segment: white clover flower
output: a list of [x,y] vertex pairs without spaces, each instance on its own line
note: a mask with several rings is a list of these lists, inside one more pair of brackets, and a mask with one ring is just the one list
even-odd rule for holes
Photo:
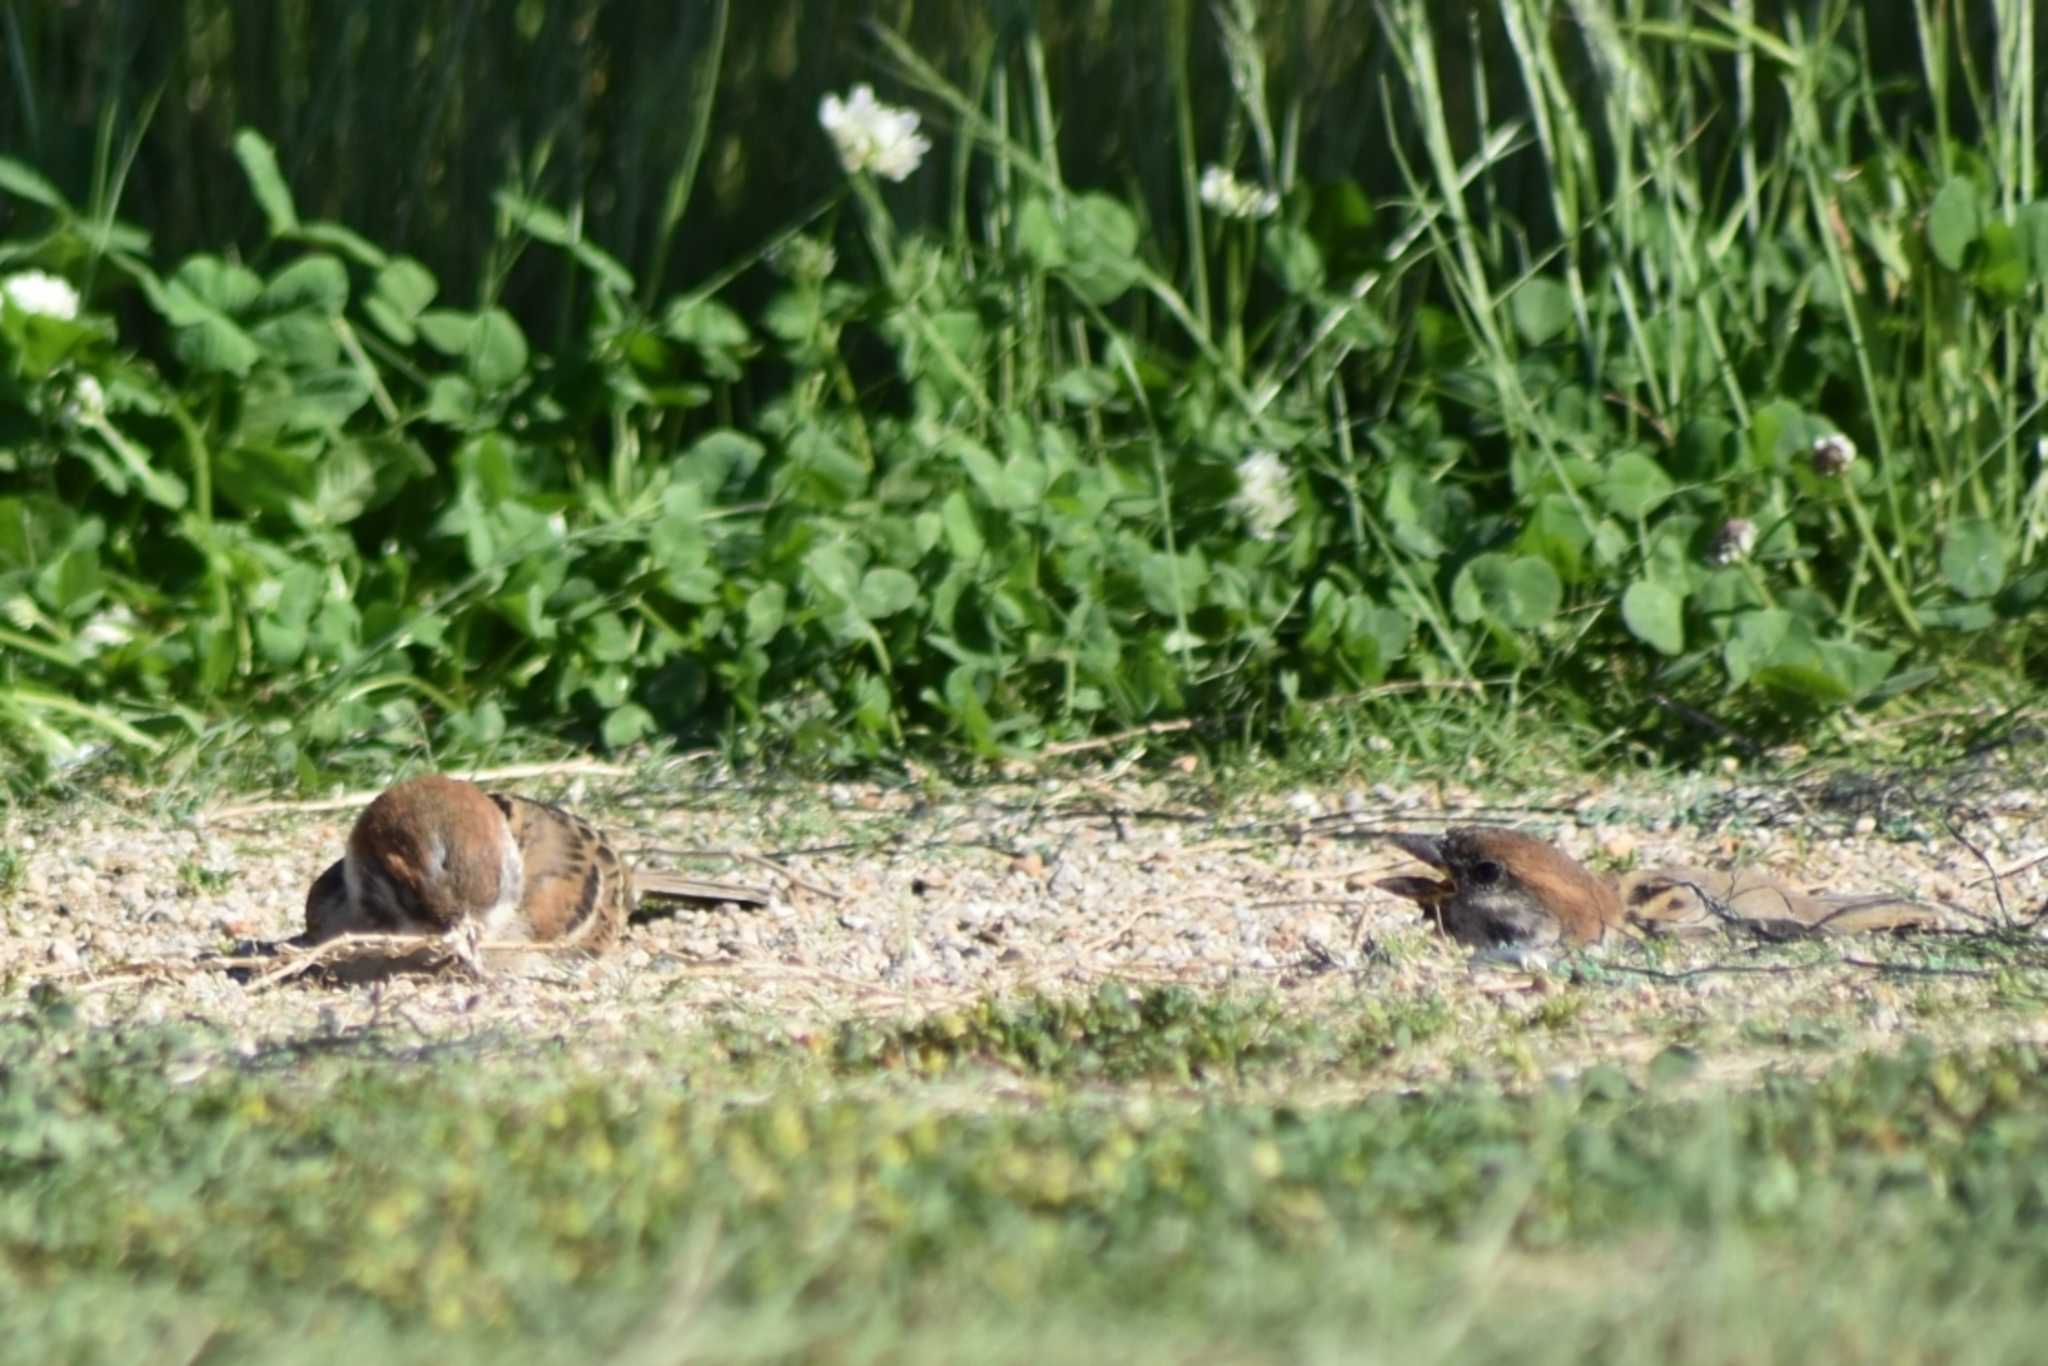
[[89,374],[79,374],[72,383],[69,397],[64,404],[62,410],[65,417],[73,421],[103,416],[106,410],[106,395],[103,387],[96,378]]
[[916,112],[878,102],[869,84],[856,85],[846,100],[830,93],[820,102],[819,121],[832,140],[843,169],[849,173],[871,172],[899,183],[915,171],[932,144],[917,132],[920,117]]
[[1292,475],[1284,462],[1272,451],[1257,449],[1236,465],[1236,472],[1240,487],[1229,505],[1241,516],[1256,540],[1274,540],[1299,508],[1291,487]]
[[1843,476],[1857,458],[1857,450],[1852,440],[1842,433],[1832,433],[1815,439],[1809,454],[1814,472],[1825,477]]
[[93,654],[126,644],[133,639],[138,619],[125,604],[118,604],[98,612],[79,630],[76,639],[79,644],[88,647]]
[[1234,174],[1219,165],[1211,165],[1205,169],[1199,185],[1199,197],[1205,205],[1227,217],[1253,219],[1269,217],[1277,211],[1280,199],[1276,193],[1239,180]]
[[0,280],[0,292],[21,312],[69,320],[77,317],[80,301],[78,292],[68,281],[46,272],[32,270],[13,273]]
[[1708,548],[1707,557],[1711,564],[1726,565],[1747,557],[1754,548],[1758,534],[1755,522],[1745,518],[1731,518],[1724,522],[1717,530]]

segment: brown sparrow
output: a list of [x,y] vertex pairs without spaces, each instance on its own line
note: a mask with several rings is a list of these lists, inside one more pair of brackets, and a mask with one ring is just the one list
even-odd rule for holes
[[766,896],[752,889],[659,874],[634,874],[600,832],[568,811],[528,799],[485,791],[466,781],[431,774],[399,783],[373,799],[352,828],[345,856],[320,875],[307,894],[305,933],[295,942],[311,946],[349,933],[442,935],[471,926],[481,942],[551,944],[599,954],[617,940],[639,895],[758,902]]
[[1727,926],[1747,928],[1773,938],[1931,927],[1943,923],[1936,909],[1898,896],[1807,894],[1753,871],[1726,873],[1679,867],[1640,869],[1609,880],[1597,876],[1550,844],[1517,831],[1468,826],[1434,837],[1403,833],[1388,836],[1399,848],[1448,875],[1445,879],[1404,876],[1379,880],[1377,886],[1415,901],[1452,939],[1485,950],[1539,950],[1557,944],[1580,946],[1597,943],[1610,933],[1691,934]]

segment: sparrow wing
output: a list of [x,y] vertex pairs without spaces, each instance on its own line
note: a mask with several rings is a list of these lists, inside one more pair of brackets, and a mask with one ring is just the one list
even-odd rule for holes
[[491,798],[503,812],[522,855],[525,882],[519,911],[534,942],[558,943],[598,951],[610,945],[625,923],[629,880],[617,853],[598,831],[582,819],[558,807],[514,796],[492,793]]

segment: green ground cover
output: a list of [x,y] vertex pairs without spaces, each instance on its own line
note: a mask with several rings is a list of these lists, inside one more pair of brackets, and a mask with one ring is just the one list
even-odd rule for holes
[[[1352,999],[1307,1019],[1270,1000],[1110,988],[1083,1005],[1001,1004],[1005,1036],[1046,1035],[1095,1059],[1078,1070],[960,1028],[955,1066],[914,1068],[875,1038],[928,1036],[923,1024],[803,1036],[741,1023],[662,1036],[598,1059],[559,1041],[489,1038],[419,1049],[396,1031],[315,1038],[248,1057],[204,1025],[85,1034],[54,996],[0,1024],[0,1280],[13,1352],[41,1360],[625,1360],[1674,1360],[2022,1361],[2041,1341],[2048,1062],[2033,1043],[1959,1052],[1921,1042],[1887,1057],[1780,1056],[1785,1072],[1743,1085],[1701,1084],[1697,1057],[1672,1048],[1639,1077],[1598,1065],[1569,1082],[1508,1090],[1481,1076],[1416,1092],[1360,1086],[1399,1057],[1406,1034],[1360,1049]],[[1131,1016],[1149,1012],[1172,1029],[1131,1030]]]

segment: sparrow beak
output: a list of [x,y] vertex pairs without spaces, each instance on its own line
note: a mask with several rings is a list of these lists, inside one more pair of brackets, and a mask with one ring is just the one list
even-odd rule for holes
[[1424,835],[1400,832],[1388,832],[1385,837],[1411,856],[1438,869],[1447,869],[1447,862],[1436,840]]
[[[1427,911],[1457,894],[1455,882],[1439,882],[1429,878],[1402,876],[1379,879],[1374,884],[1382,889],[1420,903]],[[1385,837],[1409,855],[1435,868],[1447,870],[1446,862],[1437,840],[1427,836],[1402,832],[1387,832]]]

